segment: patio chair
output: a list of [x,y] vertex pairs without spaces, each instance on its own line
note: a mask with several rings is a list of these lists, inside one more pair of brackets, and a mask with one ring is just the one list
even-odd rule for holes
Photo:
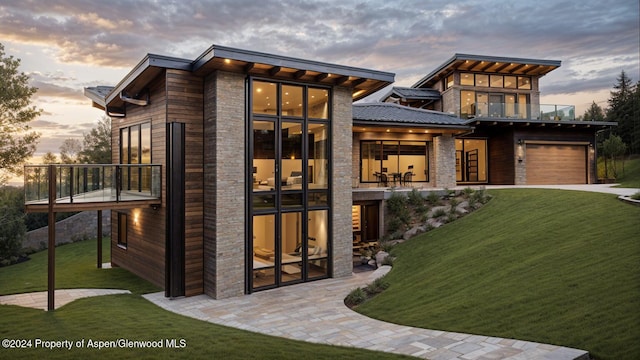
[[412,183],[412,178],[413,174],[410,170],[409,172],[404,173],[403,177],[403,181],[402,181],[405,186]]
[[382,173],[381,173],[379,177],[379,181],[378,185],[381,186],[387,187],[388,185],[388,179],[386,174]]

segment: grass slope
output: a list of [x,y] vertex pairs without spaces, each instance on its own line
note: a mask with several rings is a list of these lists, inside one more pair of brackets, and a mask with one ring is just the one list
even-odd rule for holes
[[[23,339],[32,341],[32,348],[10,349],[0,348],[0,359],[67,359],[71,358],[84,359],[247,359],[251,358],[270,359],[391,359],[408,358],[398,355],[355,349],[307,343],[258,334],[208,323],[168,312],[143,299],[139,294],[160,290],[123,269],[98,270],[95,265],[96,240],[89,240],[56,248],[57,288],[122,288],[131,290],[134,294],[105,296],[77,300],[52,312],[6,305],[0,305],[0,339]],[[47,251],[33,255],[30,261],[0,269],[0,294],[6,294],[46,290]],[[71,350],[34,348],[35,339],[49,340],[94,341],[110,341],[120,339],[144,341],[155,341],[169,339],[184,339],[187,347],[178,349],[161,348],[157,349],[112,348],[108,349],[76,348]],[[105,240],[104,260],[109,258],[108,246]]]
[[640,355],[640,310],[640,208],[621,202],[611,195],[580,192],[528,189],[491,191],[495,198],[481,210],[453,223],[408,241],[394,249],[397,256],[393,269],[387,277],[392,286],[376,298],[360,307],[359,311],[369,316],[397,323],[421,327],[529,340],[585,349],[598,359],[630,359]]

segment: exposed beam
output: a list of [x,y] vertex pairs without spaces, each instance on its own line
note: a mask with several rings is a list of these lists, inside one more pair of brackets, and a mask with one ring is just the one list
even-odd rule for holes
[[524,70],[524,74],[529,74],[531,73],[541,67],[539,66],[541,65],[532,65],[530,68],[525,71]]
[[336,79],[334,85],[340,85],[344,83],[349,80],[349,77],[347,76],[341,76]]
[[366,82],[367,79],[365,78],[358,78],[360,79],[353,80],[351,83],[351,84],[353,87],[357,87],[357,86],[362,84],[362,83]]
[[522,68],[526,66],[526,64],[519,64],[509,71],[510,74],[514,74],[515,73]]
[[248,62],[244,67],[243,69],[245,73],[248,73],[255,67],[255,63],[251,62]]
[[481,65],[481,61],[474,61],[468,68],[469,71],[473,71],[475,67],[479,65],[480,63]]
[[305,70],[299,70],[294,73],[294,77],[295,79],[299,79],[306,75],[307,71]]
[[329,73],[321,73],[315,77],[315,79],[318,83],[319,82],[329,77]]
[[495,69],[495,72],[499,72],[501,71],[507,67],[511,65],[511,63],[503,63],[503,64]]
[[487,65],[484,66],[479,70],[483,72],[485,71],[494,65],[498,63],[496,62],[488,62]]
[[281,67],[279,66],[273,66],[268,72],[270,76],[274,76],[280,72],[281,71]]

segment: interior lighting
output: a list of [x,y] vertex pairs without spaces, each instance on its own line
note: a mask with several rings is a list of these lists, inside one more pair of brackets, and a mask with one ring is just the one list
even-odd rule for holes
[[231,60],[229,59],[224,59],[224,61],[226,64],[230,64],[231,62]]

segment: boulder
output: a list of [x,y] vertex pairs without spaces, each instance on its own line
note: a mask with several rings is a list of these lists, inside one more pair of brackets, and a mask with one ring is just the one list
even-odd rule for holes
[[456,212],[459,214],[466,214],[470,211],[468,210],[469,206],[469,202],[468,201],[464,201],[462,202],[456,206]]
[[390,255],[386,252],[384,251],[380,251],[376,254],[375,259],[376,264],[377,262],[377,266],[382,266],[382,264],[385,258]]
[[442,222],[435,218],[429,218],[427,221],[427,223],[430,227],[435,228],[437,228],[443,225],[443,222]]
[[403,239],[406,240],[410,239],[412,237],[422,233],[426,232],[426,227],[423,225],[417,225],[419,226],[414,226],[414,227],[407,231],[403,234]]

